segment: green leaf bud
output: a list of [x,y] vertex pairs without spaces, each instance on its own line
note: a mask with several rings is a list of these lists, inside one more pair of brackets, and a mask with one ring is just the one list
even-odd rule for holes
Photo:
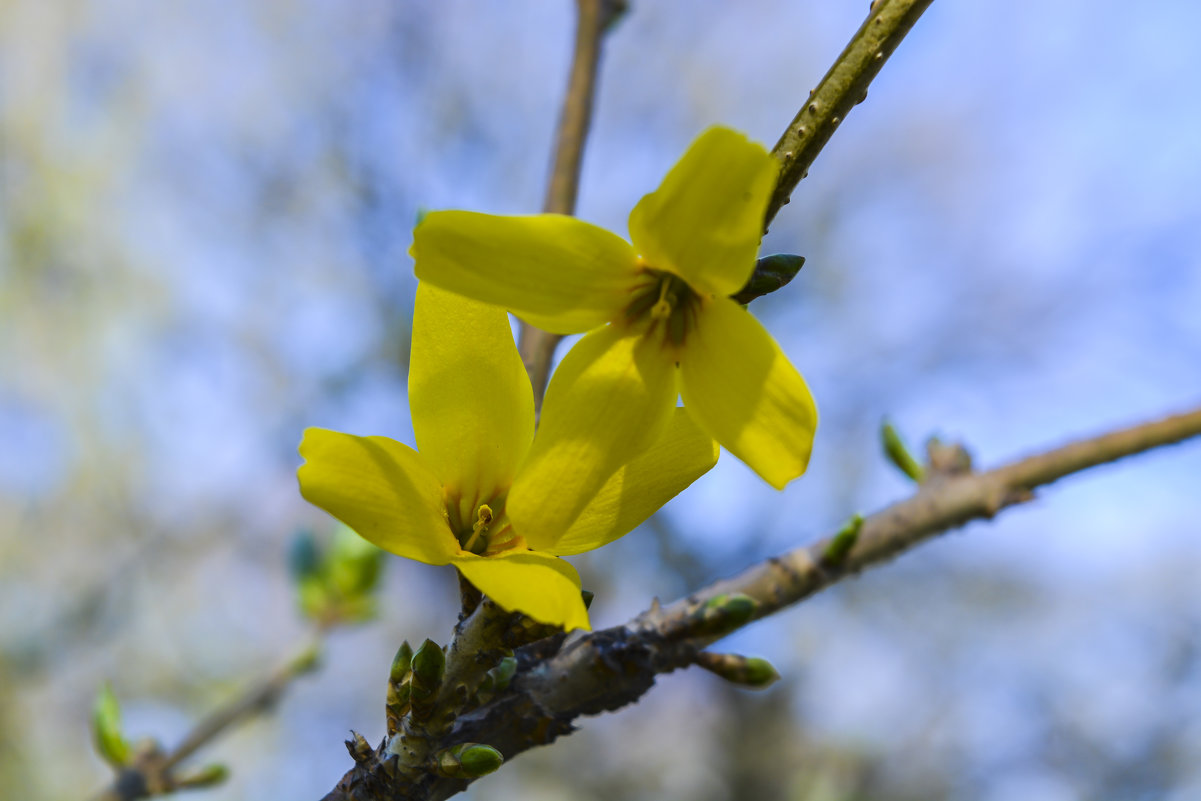
[[691,634],[703,636],[723,636],[736,630],[752,619],[758,608],[758,602],[743,593],[718,595],[706,602],[692,614],[693,625],[689,627]]
[[307,529],[301,529],[294,534],[289,547],[288,556],[289,572],[297,581],[318,574],[321,568],[322,556],[320,549],[312,532]]
[[480,744],[468,743],[450,747],[438,753],[435,759],[438,772],[445,777],[464,779],[474,779],[496,771],[504,762],[503,755],[492,746]]
[[778,290],[789,283],[803,267],[805,261],[804,257],[787,254],[776,254],[759,258],[748,282],[738,292],[730,297],[738,303],[745,305],[756,298]]
[[352,598],[370,593],[377,585],[381,571],[383,551],[358,535],[348,527],[340,526],[335,534],[328,560],[329,578],[339,595],[345,598]]
[[857,513],[838,531],[830,541],[822,555],[821,560],[824,565],[834,567],[842,564],[855,544],[864,521],[863,515]]
[[399,684],[410,673],[413,656],[413,652],[409,643],[405,639],[399,647],[397,652],[391,665],[389,680],[391,684]]
[[437,687],[441,682],[445,665],[445,655],[442,647],[430,639],[426,639],[413,655],[410,664],[414,683],[419,682],[425,685]]
[[330,597],[324,582],[320,576],[313,575],[305,577],[299,580],[298,591],[299,604],[303,615],[310,620],[320,621],[327,618],[331,605]]
[[888,420],[884,420],[881,425],[880,433],[883,450],[887,458],[903,473],[915,482],[921,483],[925,477],[925,470],[915,458],[906,446],[897,431]]
[[741,656],[736,654],[725,654],[709,652],[701,652],[695,659],[697,665],[732,683],[752,689],[764,689],[779,680],[780,675],[771,663],[762,658]]
[[433,706],[442,681],[445,665],[445,657],[442,647],[427,638],[415,652],[411,661],[411,672],[409,698],[410,712],[414,719],[421,720],[428,719],[433,711]]
[[222,764],[211,764],[190,773],[177,777],[177,786],[181,789],[200,789],[213,787],[226,781],[230,774],[228,767]]
[[517,667],[517,659],[513,656],[506,656],[494,667],[488,671],[487,676],[492,679],[492,691],[499,692],[507,688],[512,679],[515,674]]
[[119,703],[109,684],[105,683],[98,692],[92,709],[92,727],[94,740],[98,753],[107,763],[116,768],[123,767],[129,763],[131,749],[121,730],[121,719]]

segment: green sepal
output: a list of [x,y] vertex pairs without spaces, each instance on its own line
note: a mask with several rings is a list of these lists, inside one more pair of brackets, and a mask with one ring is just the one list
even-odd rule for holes
[[119,703],[110,685],[106,682],[98,692],[92,709],[92,728],[93,738],[99,755],[110,765],[116,768],[120,768],[130,763],[131,749],[121,730],[121,716]]
[[474,779],[496,771],[504,762],[503,755],[492,746],[472,743],[465,743],[442,750],[435,757],[436,771],[441,775],[449,778]]
[[840,566],[856,543],[864,521],[862,514],[856,513],[834,536],[826,547],[821,558],[822,563],[828,566]]
[[776,291],[788,284],[805,264],[805,257],[788,254],[775,254],[759,258],[749,280],[738,292],[730,297],[738,303],[744,305],[757,298]]
[[689,628],[689,633],[695,636],[723,636],[736,630],[751,620],[758,609],[758,602],[743,593],[718,595],[703,604],[692,615],[692,624]]
[[884,452],[889,461],[908,477],[917,483],[921,483],[925,478],[925,470],[908,449],[895,428],[889,421],[884,420],[881,425],[880,433],[882,446]]
[[592,603],[595,597],[595,593],[588,590],[582,590],[581,595],[585,609],[585,610],[589,610]]

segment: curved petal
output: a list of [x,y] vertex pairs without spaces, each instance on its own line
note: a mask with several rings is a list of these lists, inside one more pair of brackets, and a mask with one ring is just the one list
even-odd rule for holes
[[643,522],[715,465],[719,454],[719,447],[691,418],[685,408],[675,408],[661,437],[643,453],[612,476],[562,537],[543,548],[530,541],[530,546],[562,556],[596,549],[625,535]]
[[527,374],[513,341],[507,314],[500,307],[490,306],[422,283],[418,287],[413,321],[412,352],[409,370],[409,394],[414,433],[420,454],[451,495],[461,497],[463,519],[471,519],[475,507],[507,491],[520,461],[528,450],[534,431],[533,395]]
[[674,364],[671,355],[650,338],[627,333],[611,325],[588,334],[571,349],[553,375],[545,397],[539,429],[525,463],[520,468],[505,506],[516,532],[531,542],[552,542],[563,535],[612,474],[656,441],[677,398]]
[[551,555],[527,550],[514,550],[488,557],[464,554],[454,559],[453,563],[471,583],[503,608],[523,613],[541,622],[561,626],[568,630],[576,628],[590,629],[587,612],[582,600],[580,579],[576,570],[567,562]]
[[459,551],[457,542],[449,530],[439,482],[411,448],[385,437],[360,437],[320,428],[307,428],[300,446],[300,454],[307,461],[297,470],[301,493],[309,502],[323,509],[350,527],[363,538],[397,555],[434,565],[447,564]]
[[735,293],[747,282],[754,267],[762,233],[764,214],[777,177],[778,164],[762,146],[727,128],[713,127],[702,134],[667,175],[658,190],[643,197],[631,213],[628,226],[634,246],[651,267],[675,272],[698,291],[725,297]]
[[561,334],[586,332],[618,317],[628,301],[629,290],[640,274],[633,248],[617,235],[583,221],[563,215],[499,216],[463,211],[444,211],[428,213],[416,228],[411,252],[417,277],[438,287],[506,308],[542,329]]
[[689,333],[682,352],[680,367],[681,388],[686,408],[715,439],[777,489],[805,472],[817,423],[817,410],[805,381],[781,351],[772,337],[750,313],[728,298],[718,298],[707,304],[698,314],[695,328]]

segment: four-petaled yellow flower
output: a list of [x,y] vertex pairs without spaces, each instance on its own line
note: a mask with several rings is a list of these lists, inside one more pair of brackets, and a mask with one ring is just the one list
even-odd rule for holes
[[564,358],[548,386],[538,436],[525,468],[539,487],[558,480],[558,494],[513,492],[507,508],[524,532],[552,532],[572,522],[611,475],[658,436],[682,394],[685,409],[706,432],[778,489],[807,468],[818,415],[806,383],[769,334],[746,310],[728,297],[744,286],[755,266],[766,205],[776,182],[777,163],[762,147],[730,129],[712,128],[701,135],[658,187],[638,203],[628,219],[632,245],[613,233],[571,217],[556,215],[509,217],[459,211],[430,212],[416,228],[412,249],[418,278],[453,292],[502,306],[537,326],[561,334],[589,332]]
[[558,557],[594,549],[624,535],[715,464],[718,448],[685,414],[675,413],[659,439],[601,485],[571,524],[550,533],[527,534],[512,518],[505,503],[512,492],[532,498],[554,496],[555,480],[521,467],[534,437],[534,408],[530,384],[515,347],[505,310],[420,284],[414,311],[409,393],[416,450],[386,437],[360,437],[319,428],[306,429],[300,451],[306,461],[298,471],[302,495],[378,546],[401,556],[436,565],[453,564],[471,583],[503,607],[564,628],[589,628],[576,569]]

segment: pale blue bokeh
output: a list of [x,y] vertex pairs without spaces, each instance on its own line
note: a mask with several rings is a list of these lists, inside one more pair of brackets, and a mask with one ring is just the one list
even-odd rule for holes
[[[294,527],[324,523],[293,491],[294,446],[307,424],[412,441],[405,391],[407,321],[415,286],[406,247],[418,209],[452,207],[521,214],[538,210],[569,50],[571,3],[437,3],[157,4],[85,3],[43,126],[47,158],[117,163],[69,248],[0,346],[0,501],[19,523],[50,500],[70,505],[72,471],[106,457],[131,473],[131,505],[173,537],[208,518],[230,526],[228,558],[252,567],[180,584],[168,608],[197,616],[179,655],[147,655],[185,673],[189,648],[243,649],[208,670],[227,682],[270,660],[296,630],[280,556]],[[831,530],[852,512],[875,510],[911,490],[877,455],[876,426],[888,415],[916,442],[930,432],[964,440],[986,467],[1075,436],[1185,408],[1201,400],[1201,94],[1195,3],[933,4],[775,221],[764,247],[809,258],[791,287],[752,306],[810,382],[823,417],[809,475],[777,494],[729,456],[666,512],[675,558],[646,530],[579,563],[601,590],[593,617],[602,626]],[[1197,707],[1201,667],[1165,679],[1172,652],[1197,645],[1201,448],[1193,444],[1064,481],[1029,506],[955,536],[732,638],[728,646],[769,656],[788,678],[790,702],[808,734],[874,753],[899,792],[939,775],[947,798],[1054,801],[1125,787],[1097,766],[1129,760],[1163,727],[1180,732],[1184,760],[1199,765],[1201,734],[1181,711]],[[706,125],[731,124],[770,146],[860,21],[867,3],[638,3],[609,39],[578,214],[624,234],[626,215]],[[237,777],[223,798],[316,797],[349,765],[339,741],[349,726],[379,736],[382,677],[398,636],[444,636],[453,619],[448,573],[395,564],[382,625],[338,636],[328,669],[277,711],[279,723],[221,746]],[[188,726],[167,685],[130,700],[131,727],[173,738]],[[63,298],[78,281],[85,330],[33,352],[30,320],[79,311]],[[1103,759],[1056,757],[1050,721],[1069,719],[1096,738]],[[1201,779],[1187,764],[1168,775],[1131,778],[1130,790],[1184,800]],[[0,115],[13,115],[36,77],[18,53],[3,63]],[[98,646],[97,667],[74,677],[80,689],[101,682],[144,641]],[[10,155],[0,223],[8,230],[24,195],[22,165]],[[5,567],[5,604],[28,604],[45,588]],[[7,649],[38,640],[41,624],[6,613]],[[601,739],[622,737],[639,712],[585,724]],[[684,779],[645,796],[724,798]],[[123,605],[107,625],[136,631],[144,605]],[[473,794],[498,799],[519,780],[500,775]],[[159,598],[161,580],[150,571],[134,581],[145,598]],[[704,677],[673,677],[690,691],[705,699]],[[690,709],[665,703],[653,709],[687,723]],[[122,297],[95,302],[107,280]],[[237,755],[252,745],[260,757],[250,766]]]

